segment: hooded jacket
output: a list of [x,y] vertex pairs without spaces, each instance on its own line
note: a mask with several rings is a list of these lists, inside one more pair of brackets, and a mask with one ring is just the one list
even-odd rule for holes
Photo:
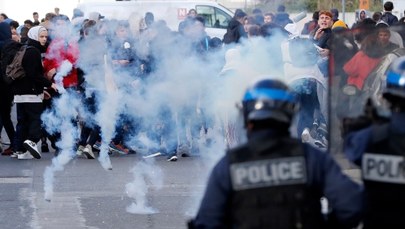
[[[12,41],[12,35],[10,27],[7,23],[3,22],[1,22],[0,25],[0,61],[5,58],[3,57],[5,53],[3,51],[4,46]],[[2,68],[1,75],[2,77],[4,76],[4,72]],[[1,81],[1,85],[3,85],[3,80],[0,80]],[[2,79],[4,78],[0,78]]]
[[[31,32],[31,36],[29,33],[28,46],[22,61],[22,64],[26,74],[24,78],[14,81],[11,85],[12,91],[15,96],[38,95],[42,95],[44,87],[51,87],[51,82],[44,77],[44,72],[42,64],[42,59],[40,49],[42,49],[40,44],[38,41],[38,36],[33,36]],[[14,41],[13,41],[4,46],[4,52],[11,53],[15,54],[18,49],[23,45]],[[14,57],[13,55],[8,55],[6,60],[4,60],[6,65],[11,62]],[[35,30],[35,26],[31,29]]]
[[6,84],[4,80],[3,79],[5,71],[5,66],[3,69],[3,56],[4,56],[9,53],[3,51],[3,47],[9,43],[12,42],[12,35],[10,27],[6,22],[1,22],[3,23],[0,23],[0,71],[0,104],[11,104],[13,97],[10,86]]

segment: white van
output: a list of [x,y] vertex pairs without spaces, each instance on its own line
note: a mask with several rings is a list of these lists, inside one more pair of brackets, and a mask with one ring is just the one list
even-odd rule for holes
[[177,31],[179,23],[186,18],[187,14],[190,9],[195,9],[199,15],[203,16],[205,19],[206,32],[211,37],[217,37],[222,39],[229,22],[233,16],[233,12],[214,1],[203,0],[199,1],[185,0],[160,0],[117,1],[109,0],[111,1],[83,1],[76,6],[85,13],[85,17],[88,17],[91,12],[98,12],[107,19],[120,19],[127,20],[131,14],[135,12],[140,15],[144,16],[146,12],[151,12],[154,14],[155,20],[163,19],[172,30]]

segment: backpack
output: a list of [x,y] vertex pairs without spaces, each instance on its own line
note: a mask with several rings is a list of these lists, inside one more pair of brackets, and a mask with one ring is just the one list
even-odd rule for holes
[[24,78],[26,74],[24,68],[23,70],[22,61],[26,51],[27,47],[26,45],[23,45],[16,53],[11,63],[6,66],[5,77],[6,82],[10,84],[16,80],[18,80]]

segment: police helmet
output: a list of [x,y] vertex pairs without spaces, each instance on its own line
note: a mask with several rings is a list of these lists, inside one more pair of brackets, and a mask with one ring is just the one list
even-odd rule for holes
[[297,101],[293,93],[286,84],[278,80],[270,79],[264,79],[256,82],[250,87],[245,92],[242,103],[243,113],[245,125],[251,121],[259,121],[270,120],[282,123],[289,124],[296,112],[297,106]]
[[385,98],[390,101],[397,100],[404,100],[405,98],[405,56],[397,59],[392,63],[386,74],[386,87],[383,93],[384,98]]

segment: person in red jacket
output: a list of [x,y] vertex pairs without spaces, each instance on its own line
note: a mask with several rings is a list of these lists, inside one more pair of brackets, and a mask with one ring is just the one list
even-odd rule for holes
[[[51,100],[47,100],[45,106],[48,109],[52,109],[52,100],[58,97],[65,91],[69,92],[78,90],[79,82],[77,63],[79,56],[78,36],[75,37],[68,17],[59,14],[52,19],[51,30],[52,31],[50,35],[52,40],[49,45],[43,61],[45,78],[57,84],[59,93],[53,94]],[[59,150],[55,143],[61,138],[61,133],[58,132],[48,136],[49,140],[51,141],[51,145],[55,150],[55,155],[59,154]]]
[[380,61],[382,56],[384,55],[384,51],[377,41],[377,37],[374,33],[365,38],[362,42],[360,51],[359,51],[345,64],[343,68],[346,74],[348,75],[347,82],[348,85],[354,86],[360,91],[362,90],[364,82],[368,76],[377,65]]
[[63,79],[63,87],[66,88],[78,87],[78,77],[76,65],[79,55],[79,50],[78,41],[74,38],[70,32],[70,22],[67,17],[62,15],[63,16],[57,16],[53,19],[53,23],[54,29],[52,35],[52,40],[49,46],[43,62],[44,66],[45,76],[50,80],[57,81],[57,78]]

